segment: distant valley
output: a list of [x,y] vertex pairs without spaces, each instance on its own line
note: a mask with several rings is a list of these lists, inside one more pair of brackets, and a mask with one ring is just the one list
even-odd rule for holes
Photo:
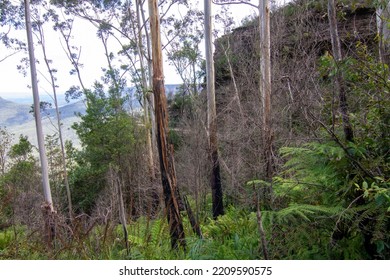
[[[35,123],[34,118],[32,113],[30,113],[32,104],[31,98],[25,97],[20,97],[4,98],[0,97],[0,127],[6,127],[9,132],[14,134],[14,142],[17,142],[21,134],[26,135],[32,144],[37,145],[37,140]],[[79,101],[71,103],[66,103],[63,95],[59,97],[59,104],[66,104],[60,107],[60,111],[63,135],[65,140],[71,140],[77,147],[79,143],[78,137],[75,132],[71,127],[76,122],[80,121],[78,114],[85,114],[86,108],[83,101]],[[55,110],[53,107],[42,113],[42,119],[44,134],[47,135],[51,135],[57,132],[57,120]],[[179,85],[166,85],[166,93],[168,98],[177,93]],[[133,94],[128,106],[137,111],[140,107],[139,102]],[[43,101],[51,101],[47,98],[42,98]]]
[[[16,103],[0,97],[0,127],[6,127],[9,132],[14,134],[14,142],[18,142],[19,135],[23,134],[27,136],[31,143],[37,146],[35,121],[32,113],[30,113],[31,105]],[[81,101],[68,104],[60,107],[61,121],[63,125],[62,128],[65,141],[66,140],[71,140],[77,144],[78,142],[78,138],[74,130],[71,128],[72,124],[80,120],[80,117],[75,114],[80,113],[85,113],[85,104]],[[54,108],[50,108],[46,112],[42,113],[42,120],[44,132],[45,135],[51,135],[57,132],[57,120],[55,110]]]

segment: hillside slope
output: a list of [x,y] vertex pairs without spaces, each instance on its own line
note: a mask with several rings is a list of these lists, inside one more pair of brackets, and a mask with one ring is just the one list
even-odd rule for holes
[[[31,110],[31,106],[26,104],[20,104],[6,100],[0,97],[0,127],[7,127],[8,131],[14,134],[14,141],[16,141],[21,134],[28,136],[29,140],[35,145],[37,144],[35,123],[33,115],[29,111]],[[62,119],[64,140],[71,140],[77,144],[78,142],[78,138],[75,132],[71,127],[73,123],[77,122],[80,118],[75,113],[85,113],[85,107],[82,101],[73,103],[60,107],[60,112]],[[57,132],[57,120],[55,110],[56,109],[52,108],[41,114],[44,132],[45,135],[51,135]]]

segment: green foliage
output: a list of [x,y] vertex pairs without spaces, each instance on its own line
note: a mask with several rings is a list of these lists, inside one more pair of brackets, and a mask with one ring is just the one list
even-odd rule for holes
[[168,137],[169,143],[170,143],[174,146],[174,150],[178,150],[180,147],[182,143],[182,138],[178,133],[178,132],[172,129],[169,132]]
[[6,230],[8,231],[0,232],[0,254],[1,256],[2,251],[4,251],[10,244],[12,240],[12,232],[10,230]]
[[136,222],[129,226],[129,238],[132,258],[137,259],[175,259],[176,257],[174,253],[170,254],[170,243],[169,230],[168,225],[165,218],[161,218],[153,220],[150,220],[145,217],[140,217]]
[[82,144],[85,148],[85,158],[93,165],[107,165],[118,159],[122,155],[131,151],[134,140],[134,121],[123,110],[124,99],[113,95],[107,95],[104,90],[102,85],[96,84],[95,91],[86,93],[87,105],[86,115],[81,116],[82,121],[73,126],[81,140]]
[[28,231],[27,227],[21,226],[14,226],[12,227],[0,232],[0,259],[4,260],[8,259],[12,260],[19,259],[32,259],[30,260],[39,259],[44,259],[40,253],[33,249],[33,245],[27,233]]
[[10,151],[9,154],[10,157],[17,160],[27,160],[28,157],[32,155],[31,154],[33,150],[33,146],[29,141],[27,136],[21,135],[20,135],[18,143],[12,146]]
[[107,185],[106,175],[110,165],[119,167],[124,174],[129,167],[131,156],[135,148],[136,143],[143,140],[135,125],[135,119],[129,116],[124,109],[125,97],[120,97],[120,93],[117,92],[118,88],[111,87],[107,92],[101,84],[96,83],[94,92],[85,92],[87,105],[86,114],[81,117],[81,122],[73,125],[79,137],[83,147],[82,151],[78,153],[68,144],[67,149],[74,158],[69,162],[74,166],[69,175],[73,201],[75,208],[82,212],[91,213],[97,199],[102,191]]
[[171,127],[175,127],[178,122],[183,119],[183,117],[192,115],[192,113],[194,105],[194,98],[197,98],[187,93],[185,88],[180,88],[179,92],[173,96],[173,98],[168,100],[169,115],[170,125]]
[[91,214],[92,211],[95,205],[95,203],[105,185],[105,181],[104,172],[107,170],[95,169],[88,164],[78,166],[70,172],[69,177],[69,183],[71,187],[72,198],[72,202],[75,207],[75,211],[79,213],[84,213]]
[[32,154],[34,146],[29,142],[27,136],[20,135],[19,142],[15,144],[10,148],[9,155],[12,161],[12,164],[6,174],[4,174],[3,180],[3,184],[10,186],[11,189],[14,189],[18,192],[31,190],[37,182],[38,178],[38,165],[37,161]]
[[[326,143],[309,143],[299,147],[285,147],[281,149],[281,154],[286,160],[281,176],[274,178],[274,187],[276,198],[280,203],[278,211],[264,211],[263,219],[268,232],[278,230],[275,241],[271,244],[276,246],[272,251],[277,259],[287,257],[301,259],[316,259],[320,258],[331,259],[345,259],[388,258],[385,248],[389,246],[389,237],[386,233],[390,225],[389,218],[389,185],[386,179],[376,177],[374,181],[356,167],[356,160],[364,161],[364,156],[368,152],[355,144],[351,144],[347,152],[334,142]],[[284,245],[290,250],[283,252]],[[307,250],[300,247],[306,245]]]
[[221,216],[216,220],[210,218],[205,225],[202,225],[202,232],[205,239],[193,239],[189,241],[191,247],[188,254],[190,259],[259,259],[259,255],[258,246],[259,236],[257,232],[256,216],[255,215],[244,210],[235,209],[234,207],[229,207],[227,210],[225,215]]
[[274,179],[277,184],[274,188],[276,195],[282,195],[288,202],[303,203],[310,203],[317,204],[322,202],[331,203],[338,202],[343,191],[338,187],[346,182],[347,170],[349,163],[343,150],[335,144],[329,143],[324,144],[316,143],[309,143],[299,147],[284,147],[280,149],[281,156],[286,159],[283,171]]
[[[319,65],[320,75],[325,78],[333,76],[340,71],[346,83],[351,122],[354,128],[355,140],[356,146],[350,148],[359,147],[363,153],[366,162],[370,162],[374,164],[383,172],[389,171],[389,166],[385,163],[390,161],[389,155],[386,151],[390,145],[390,131],[388,125],[390,121],[390,101],[388,97],[390,90],[390,84],[388,80],[389,70],[388,65],[377,62],[375,57],[366,44],[358,42],[355,47],[356,51],[354,57],[348,57],[336,65],[332,57],[327,53],[320,58]],[[331,96],[326,96],[327,104],[325,104],[330,111],[331,109]],[[326,114],[331,115],[328,110]]]

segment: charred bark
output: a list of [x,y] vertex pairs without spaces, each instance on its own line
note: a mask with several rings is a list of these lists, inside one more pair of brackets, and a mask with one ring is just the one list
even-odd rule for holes
[[200,238],[203,238],[202,232],[198,222],[193,212],[186,196],[183,197],[183,198],[185,206],[190,223],[194,233]]
[[185,249],[185,236],[177,198],[177,184],[173,158],[173,149],[168,142],[168,134],[169,130],[168,125],[167,100],[166,99],[163,75],[163,67],[159,16],[157,2],[156,0],[149,0],[149,9],[152,44],[153,70],[153,89],[155,105],[155,110],[157,134],[157,146],[158,150],[161,175],[167,218],[170,230],[171,244],[172,248],[176,249],[181,246]]
[[205,0],[204,4],[205,6],[205,38],[206,60],[207,86],[208,122],[209,144],[209,149],[211,164],[211,175],[212,203],[213,218],[215,219],[220,215],[224,215],[222,186],[220,172],[220,167],[218,145],[216,115],[215,88],[215,76],[213,56],[212,39],[211,3],[211,0]]

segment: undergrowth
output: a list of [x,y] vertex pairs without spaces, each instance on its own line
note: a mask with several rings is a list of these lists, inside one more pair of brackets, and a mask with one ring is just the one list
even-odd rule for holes
[[[358,153],[359,147],[351,145],[347,151],[331,142],[327,143],[310,143],[300,147],[282,148],[280,153],[285,162],[283,170],[273,180],[274,202],[271,208],[261,209],[263,226],[268,246],[268,254],[271,259],[390,259],[389,219],[390,207],[390,191],[388,179],[378,176],[371,178],[361,170],[372,170],[376,168],[371,161],[364,165],[364,161],[357,167],[356,161],[365,156]],[[182,213],[187,245],[185,249],[171,250],[169,228],[163,212],[156,218],[141,217],[127,225],[130,250],[126,250],[123,233],[120,225],[111,221],[104,224],[82,224],[71,227],[65,224],[58,224],[56,230],[56,239],[49,245],[43,238],[44,234],[40,228],[33,229],[20,226],[12,226],[0,232],[0,259],[102,259],[163,260],[185,259],[189,260],[236,259],[262,259],[258,228],[258,217],[252,209],[229,205],[224,215],[215,220],[210,217],[203,219],[200,225],[203,239],[194,234],[184,211]]]

